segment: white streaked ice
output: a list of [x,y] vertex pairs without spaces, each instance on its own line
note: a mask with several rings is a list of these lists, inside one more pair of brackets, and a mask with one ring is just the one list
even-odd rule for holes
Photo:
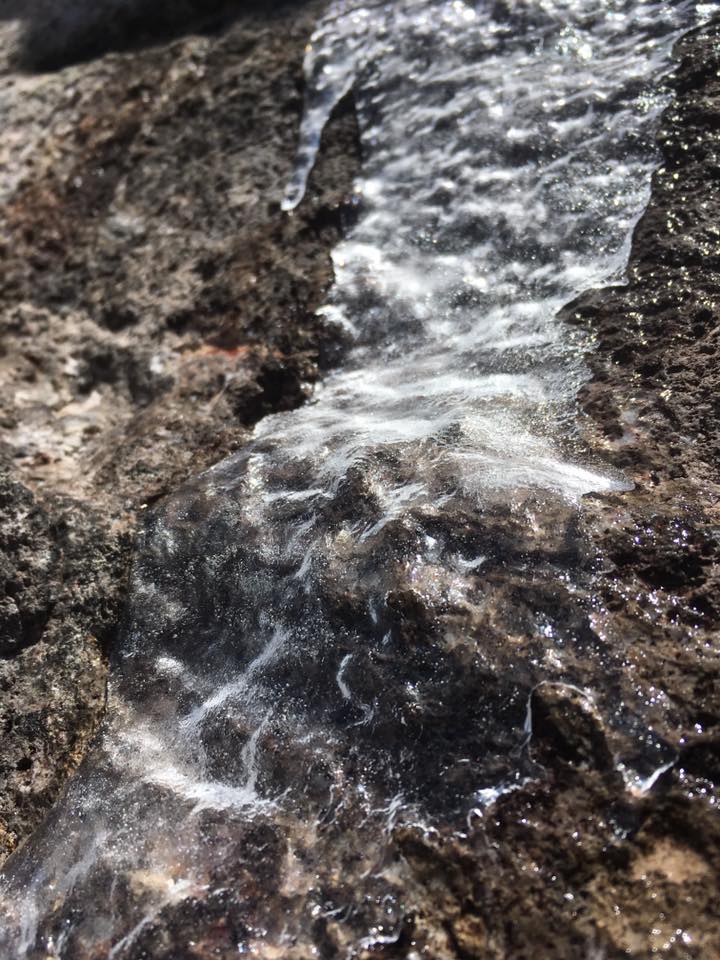
[[325,383],[313,405],[292,418],[272,418],[258,427],[258,436],[279,436],[300,456],[319,455],[320,468],[338,476],[363,452],[389,444],[425,448],[417,475],[426,481],[432,453],[457,466],[464,485],[474,492],[534,485],[576,498],[587,492],[622,486],[622,480],[598,469],[580,465],[567,444],[567,416],[583,374],[577,347],[554,318],[559,308],[584,289],[623,277],[631,231],[646,201],[652,164],[654,120],[666,100],[658,90],[674,29],[688,23],[689,3],[553,0],[505,5],[439,0],[366,5],[339,0],[330,6],[306,50],[307,95],[296,170],[283,203],[290,212],[301,202],[324,127],[338,101],[353,89],[361,128],[363,171],[354,188],[360,220],[334,254],[336,281],[324,313],[352,333],[357,345],[348,368]]
[[[432,762],[442,771],[466,762],[452,725],[437,758],[418,744],[423,731],[440,722],[433,707],[452,648],[462,643],[462,624],[448,649],[436,643],[432,670],[414,680],[405,673],[412,653],[392,653],[388,593],[416,589],[430,605],[436,596],[459,610],[484,573],[486,543],[463,555],[451,524],[539,489],[579,505],[584,493],[622,488],[626,481],[584,458],[575,425],[575,393],[583,381],[582,352],[589,346],[555,318],[559,309],[589,287],[623,279],[632,230],[647,201],[658,118],[667,98],[660,85],[674,40],[696,20],[693,3],[662,0],[404,0],[367,4],[334,1],[318,25],[306,55],[307,97],[296,170],[283,205],[289,214],[301,202],[324,128],[337,102],[352,89],[360,127],[363,167],[354,192],[358,220],[334,252],[335,280],[322,313],[353,340],[346,362],[302,409],[265,418],[247,448],[211,470],[157,512],[140,560],[105,730],[46,831],[17,858],[0,881],[0,957],[96,956],[104,943],[115,958],[125,957],[167,905],[212,888],[217,850],[207,839],[252,817],[275,817],[280,830],[331,823],[334,803],[321,804],[299,781],[319,756],[331,796],[361,809],[362,843],[379,844],[409,803],[417,817],[425,816],[424,777]],[[465,823],[519,781],[505,778],[453,798]],[[119,913],[102,898],[120,876],[127,890]],[[329,871],[335,855],[329,828],[321,838]],[[457,674],[449,669],[442,696],[451,701]],[[349,777],[344,765],[354,750],[364,759]],[[418,725],[407,738],[405,720]]]

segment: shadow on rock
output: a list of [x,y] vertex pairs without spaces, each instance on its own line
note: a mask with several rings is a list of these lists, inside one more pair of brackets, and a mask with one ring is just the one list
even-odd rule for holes
[[[151,4],[143,0],[33,0],[25,1],[6,3],[0,13],[1,19],[22,19],[25,24],[17,54],[17,65],[22,69],[33,71],[57,70],[71,64],[89,60],[111,52],[134,50],[189,34],[210,34],[218,32],[244,13],[261,11],[268,14],[268,5],[251,0],[157,0]],[[282,0],[269,6],[278,10],[303,4],[304,0]]]

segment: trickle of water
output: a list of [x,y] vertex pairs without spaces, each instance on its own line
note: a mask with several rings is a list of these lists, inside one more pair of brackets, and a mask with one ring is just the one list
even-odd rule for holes
[[[336,280],[323,312],[356,342],[345,368],[331,376],[305,408],[261,421],[250,446],[174,494],[149,520],[137,564],[121,655],[114,669],[105,729],[48,825],[11,864],[2,880],[2,957],[135,957],[211,928],[214,944],[259,956],[307,957],[316,947],[318,916],[337,925],[338,955],[384,942],[401,923],[402,867],[390,852],[397,829],[460,830],[487,804],[529,776],[519,751],[531,691],[550,681],[586,690],[612,666],[613,656],[588,629],[584,596],[589,570],[574,524],[583,493],[621,488],[624,481],[597,464],[584,464],[574,425],[574,396],[583,376],[579,345],[555,319],[557,310],[585,288],[622,277],[631,231],[647,200],[657,120],[666,99],[659,86],[674,41],[694,20],[693,4],[651,0],[517,0],[513,4],[435,0],[401,0],[385,4],[333,3],[317,27],[306,57],[308,93],[297,168],[283,206],[290,212],[300,202],[324,125],[336,102],[353,88],[361,132],[364,169],[355,189],[360,218],[334,254]],[[605,719],[633,739],[646,736],[642,718],[618,713]]]

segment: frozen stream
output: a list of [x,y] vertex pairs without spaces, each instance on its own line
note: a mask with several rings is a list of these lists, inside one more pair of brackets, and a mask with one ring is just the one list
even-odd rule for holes
[[[250,445],[178,491],[149,518],[139,554],[121,650],[113,669],[106,726],[46,828],[10,863],[0,882],[1,958],[187,956],[159,951],[190,941],[198,929],[215,931],[203,957],[219,944],[259,957],[306,958],[318,949],[318,917],[332,917],[340,956],[398,937],[402,881],[389,850],[398,827],[461,831],[474,813],[530,774],[521,755],[528,691],[542,681],[590,684],[608,654],[585,637],[580,599],[588,577],[572,525],[584,494],[622,488],[624,480],[585,458],[576,430],[574,398],[584,375],[580,354],[589,346],[555,319],[559,309],[589,287],[622,280],[632,230],[648,199],[658,120],[667,99],[661,88],[673,43],[696,19],[694,3],[663,0],[517,0],[513,2],[399,0],[385,4],[333,3],[319,23],[306,57],[308,92],[296,172],[283,204],[289,215],[301,198],[324,124],[337,100],[353,88],[361,130],[363,172],[355,187],[359,219],[334,255],[336,280],[323,313],[348,330],[355,343],[345,367],[328,378],[308,406],[262,420]],[[563,585],[563,602],[514,618],[511,584],[536,580]],[[608,717],[635,739],[643,717]]]

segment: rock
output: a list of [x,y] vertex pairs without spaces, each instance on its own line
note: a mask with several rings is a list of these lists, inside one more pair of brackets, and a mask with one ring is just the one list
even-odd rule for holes
[[291,171],[302,104],[302,52],[322,4],[162,4],[37,2],[3,7],[0,95],[6,135],[0,163],[0,421],[3,426],[0,553],[0,676],[4,730],[0,753],[0,860],[37,826],[82,754],[103,713],[106,658],[116,635],[137,520],[145,505],[242,444],[258,417],[305,402],[322,369],[342,355],[344,336],[314,314],[333,275],[329,252],[341,234],[359,150],[352,98],[345,98],[329,124],[306,200],[291,218],[280,212],[280,201]]
[[565,762],[572,766],[591,767],[608,772],[614,770],[615,761],[609,748],[601,720],[588,697],[580,691],[562,683],[556,684],[541,684],[533,691],[529,705],[532,720],[531,739],[534,749],[539,745],[540,752],[551,750],[553,762]]
[[53,539],[47,514],[35,501],[29,490],[6,474],[0,476],[0,575],[2,579],[0,606],[0,655],[12,654],[37,641],[41,636],[52,609],[54,598],[51,586],[54,579],[57,583],[59,557]]
[[35,498],[29,489],[5,473],[0,475],[0,556],[4,595],[0,603],[0,688],[2,692],[0,720],[0,860],[13,850],[41,820],[69,774],[77,767],[103,713],[107,667],[101,648],[111,641],[119,616],[131,537],[119,530],[114,530],[87,505],[58,497]]
[[660,140],[663,164],[654,176],[652,200],[635,233],[627,285],[586,294],[566,310],[567,321],[587,326],[600,347],[587,358],[595,377],[581,393],[585,429],[593,444],[635,481],[635,489],[604,500],[589,498],[584,513],[586,525],[604,560],[598,582],[603,600],[595,618],[596,628],[611,642],[624,648],[627,666],[647,702],[654,733],[674,750],[720,719],[719,661],[712,639],[720,622],[717,598],[720,549],[717,508],[720,491],[717,391],[719,379],[712,360],[720,327],[720,263],[712,212],[720,207],[720,183],[715,175],[720,157],[715,115],[720,97],[718,40],[718,23],[687,36],[679,45],[677,70],[673,81],[677,98],[667,112]]
[[[362,749],[344,752],[340,734],[320,760],[307,746],[268,737],[268,792],[301,785],[304,804],[283,822],[205,814],[182,844],[205,857],[208,883],[166,902],[124,950],[127,958],[257,954],[295,927],[307,938],[287,946],[287,959],[338,955],[515,958],[709,958],[720,954],[716,901],[720,838],[714,800],[720,691],[717,652],[717,377],[713,362],[719,325],[718,26],[709,26],[685,39],[661,140],[664,156],[647,213],[636,230],[627,285],[586,294],[564,312],[566,322],[589,330],[597,346],[586,358],[593,376],[580,395],[587,445],[633,477],[634,491],[585,499],[582,527],[569,505],[520,492],[512,508],[492,504],[481,514],[458,499],[451,517],[424,511],[384,529],[374,557],[343,553],[343,523],[378,519],[372,469],[358,472],[328,505],[327,566],[317,588],[325,610],[361,635],[368,617],[363,573],[382,561],[393,584],[383,614],[393,634],[387,650],[339,649],[337,659],[354,653],[342,678],[356,702],[341,705],[343,724],[359,723],[372,703],[377,724],[356,734]],[[351,101],[331,123],[306,203],[289,219],[278,212],[300,115],[300,54],[319,5],[235,11],[219,31],[186,37],[187,25],[202,26],[193,4],[171,25],[164,3],[151,15],[130,4],[155,47],[128,48],[134,21],[121,19],[116,36],[101,37],[93,13],[79,34],[63,28],[48,49],[31,23],[20,56],[25,65],[63,66],[59,74],[7,76],[8,131],[28,133],[34,150],[11,153],[12,177],[3,180],[2,417],[15,478],[8,482],[9,532],[1,570],[5,583],[20,583],[4,596],[5,655],[1,662],[0,842],[9,851],[37,825],[82,754],[102,712],[106,648],[111,652],[137,511],[244,441],[247,427],[268,412],[302,403],[322,369],[342,356],[343,338],[313,315],[332,274],[328,254],[348,214],[342,203],[358,161]],[[412,801],[447,815],[439,827],[395,820],[383,806],[381,836],[341,786],[363,778],[369,796],[387,801],[393,767],[401,768]],[[432,535],[461,564],[484,558],[475,584],[458,599],[445,565],[420,578],[401,561],[414,539]],[[102,887],[119,911],[145,910],[167,875],[138,869],[123,884],[105,876]],[[327,661],[310,659],[304,672],[285,675],[288,695],[311,691],[313,710],[330,712]],[[168,588],[207,623],[207,572],[179,563],[180,574]],[[158,510],[205,519],[212,507],[190,485],[164,500]],[[249,732],[229,720],[208,748],[209,763],[228,768],[227,743],[243,744]],[[89,915],[80,883],[48,922]],[[452,797],[477,788],[477,806],[467,818],[452,809]],[[611,735],[575,688],[592,690]],[[531,696],[533,739],[523,750],[523,723]],[[378,742],[393,763],[372,765]],[[615,764],[616,741],[624,748],[625,777]],[[572,588],[559,575],[569,565],[579,574]],[[147,801],[168,802],[161,788],[148,789]],[[564,655],[554,663],[550,635]]]

